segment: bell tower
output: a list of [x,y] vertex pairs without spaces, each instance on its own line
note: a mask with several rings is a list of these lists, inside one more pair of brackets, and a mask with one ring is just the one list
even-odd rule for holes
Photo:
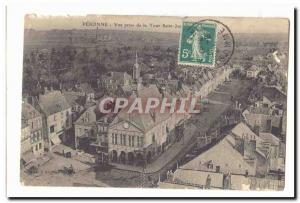
[[138,63],[138,59],[137,52],[136,53],[135,60],[135,64],[133,66],[133,79],[135,83],[138,83],[140,79],[140,68]]

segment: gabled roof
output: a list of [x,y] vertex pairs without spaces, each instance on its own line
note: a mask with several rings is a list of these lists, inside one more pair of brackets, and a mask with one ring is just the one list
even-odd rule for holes
[[84,106],[86,101],[85,97],[83,96],[81,96],[73,92],[67,91],[65,91],[62,93],[65,98],[69,104],[70,106],[79,105]]
[[162,96],[159,90],[156,85],[152,84],[148,86],[146,86],[148,87],[144,86],[137,90],[138,97],[143,98],[148,98],[152,97],[157,98],[161,98]]
[[47,116],[51,115],[55,113],[60,112],[69,108],[71,108],[67,101],[60,91],[52,91],[40,96],[39,99],[39,103],[42,110]]
[[[245,161],[243,156],[235,149],[233,147],[228,141],[227,139],[223,139],[222,141],[217,144],[201,154],[194,159],[183,166],[182,168],[188,169],[201,170],[199,169],[206,170],[202,168],[206,163],[211,162],[215,168],[215,166],[220,166],[220,171],[225,173],[229,172],[235,174],[245,174],[246,169],[250,175],[254,175],[255,173],[255,168],[251,166]],[[209,170],[207,169],[207,171],[211,171]]]
[[[223,174],[219,173],[210,172],[193,170],[189,170],[177,169],[175,172],[175,183],[163,182],[160,184],[160,188],[183,188],[181,189],[190,188],[196,188],[200,186],[205,186],[207,177],[209,175],[211,179],[211,185],[210,185],[213,189],[217,189],[217,188],[221,189],[223,186]],[[243,176],[245,175],[237,175],[231,174],[231,189],[238,190],[250,190],[250,184],[249,177]],[[254,178],[258,181],[263,180],[263,179],[258,178]],[[250,178],[253,179],[253,177]]]
[[275,87],[264,87],[262,88],[263,96],[264,96],[272,102],[286,103],[287,102],[287,98],[286,95]]
[[242,122],[241,122],[235,126],[232,130],[231,132],[236,136],[240,137],[240,138],[253,139],[258,140],[260,139],[259,136],[254,133],[247,125]]
[[94,106],[89,107],[86,111],[82,113],[80,117],[74,122],[74,124],[83,125],[88,125],[95,124],[97,119],[96,112],[95,113],[97,105],[92,105]]
[[160,124],[165,120],[170,117],[171,114],[169,113],[161,113],[157,112],[154,116],[149,113],[145,113],[141,114],[135,111],[130,114],[126,112],[122,111],[118,113],[118,114],[112,123],[112,125],[124,121],[126,121],[132,124],[145,133],[154,127]]
[[211,180],[210,186],[212,187],[221,188],[223,187],[223,174],[221,173],[217,173],[205,171],[191,170],[177,169],[174,174],[176,179],[184,184],[190,185],[194,185],[205,186],[206,184],[207,177],[210,176]]
[[265,142],[267,142],[273,145],[279,145],[280,141],[280,139],[276,137],[276,136],[271,133],[267,133],[261,132],[260,133],[259,135],[261,139]]
[[40,112],[39,112],[30,104],[26,102],[23,102],[22,105],[22,121],[23,119],[26,120],[31,119],[36,117],[41,116]]
[[[118,114],[112,123],[112,125],[116,124],[125,120],[126,121],[133,124],[135,126],[141,130],[141,131],[146,132],[151,129],[155,126],[160,124],[163,121],[170,117],[172,115],[169,113],[162,113],[158,112],[148,113],[142,113],[142,114],[134,110],[131,114],[127,113],[128,109],[129,108],[123,108]],[[156,86],[157,85],[151,85],[148,87],[144,87],[138,90],[138,98],[142,98],[142,102],[148,98],[161,98],[161,94]],[[136,97],[133,94],[128,101],[133,101]],[[129,106],[131,105],[130,103]]]
[[259,71],[261,69],[255,65],[253,65],[246,71]]
[[260,106],[262,107],[250,107],[248,108],[249,112],[250,113],[255,114],[259,114],[270,115],[271,111],[269,110],[272,110],[268,107],[264,107]]

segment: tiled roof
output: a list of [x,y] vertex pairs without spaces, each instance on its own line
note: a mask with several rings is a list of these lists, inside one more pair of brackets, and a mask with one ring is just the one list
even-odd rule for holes
[[177,179],[182,182],[189,185],[196,185],[205,186],[208,175],[209,175],[211,179],[211,183],[210,185],[211,187],[222,188],[223,186],[223,174],[221,173],[208,172],[206,171],[193,170],[177,169],[174,174],[175,176],[175,180]]
[[67,101],[60,91],[52,91],[48,93],[46,93],[45,95],[41,95],[40,94],[39,101],[41,108],[46,115],[48,116],[61,111],[71,108]]
[[162,97],[161,92],[160,94],[159,90],[156,85],[150,85],[147,87],[144,86],[139,89],[138,90],[138,97],[143,98],[148,98],[153,97],[158,98]]
[[247,125],[242,122],[241,122],[235,126],[232,130],[231,132],[236,136],[241,137],[239,138],[243,138],[243,137],[247,139],[247,136],[249,140],[250,139],[260,140],[259,136],[254,133]]
[[263,87],[263,96],[264,96],[270,100],[272,102],[286,103],[287,102],[287,98],[285,94],[278,90],[277,88],[273,87]]
[[280,141],[279,138],[278,138],[274,135],[270,133],[266,133],[260,132],[259,135],[262,140],[266,142],[270,143],[274,145],[279,145]]
[[63,94],[63,95],[69,104],[70,106],[79,105],[84,106],[85,104],[86,99],[85,98],[84,96],[81,96],[73,92],[68,91],[64,91]]
[[251,111],[248,112],[255,114],[260,114],[269,115],[270,113],[270,108],[266,107],[253,107],[255,108],[251,107],[253,108],[247,108]]
[[[249,175],[254,175],[256,170],[245,161],[243,156],[235,149],[233,147],[228,141],[227,139],[223,139],[222,141],[201,154],[197,157],[183,166],[182,168],[188,169],[212,171],[215,170],[215,166],[220,166],[220,171],[225,173],[229,172],[235,174],[245,174],[245,171],[248,170]],[[206,168],[205,164],[209,162],[210,162],[212,163],[214,168],[210,169]]]
[[96,112],[95,112],[97,105],[94,105],[90,107],[83,113],[82,114],[74,123],[75,124],[82,125],[86,125],[95,124],[95,123],[97,119]]
[[22,119],[28,120],[29,119],[30,119],[37,117],[42,115],[33,107],[33,106],[26,102],[25,102],[23,103],[22,104]]
[[[139,112],[135,111],[134,110],[131,114],[127,113],[128,109],[124,108],[124,109],[120,111],[112,123],[113,124],[115,124],[125,120],[131,123],[141,130],[145,132],[146,132],[151,129],[155,126],[159,124],[163,121],[170,117],[171,113],[162,113],[156,112],[152,114],[150,113],[144,113],[140,114]],[[138,91],[138,98],[142,98],[142,102],[148,98],[152,97],[153,98],[161,98],[162,95],[160,93],[156,85],[150,85],[149,87],[145,87],[139,90]],[[133,100],[136,98],[132,95],[130,98]],[[130,103],[129,106],[131,105]]]
[[[211,185],[210,185],[213,189],[218,188],[222,188],[223,186],[223,175],[222,173],[218,173],[202,171],[192,170],[187,170],[179,169],[175,171],[175,176],[178,181],[182,183],[181,185],[183,185],[204,186],[204,188],[206,184],[206,180],[208,176],[209,175],[211,179]],[[244,188],[244,186],[249,184],[249,178],[243,175],[237,175],[231,174],[231,189],[240,190]],[[175,183],[173,184],[176,184],[176,180]]]

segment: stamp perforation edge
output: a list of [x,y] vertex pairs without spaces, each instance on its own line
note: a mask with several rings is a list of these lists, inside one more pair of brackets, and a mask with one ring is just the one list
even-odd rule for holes
[[[187,66],[192,66],[202,68],[217,68],[215,67],[216,53],[217,35],[218,32],[215,33],[214,49],[214,56],[213,63],[211,64],[205,64],[185,62],[180,61],[181,46],[182,38],[183,24],[186,22],[190,22],[197,23],[197,20],[196,22],[190,21],[186,21],[182,20],[182,22],[180,34],[178,50],[177,61],[178,59],[177,63],[178,65]],[[214,23],[216,26],[216,30],[218,26],[216,23]],[[200,21],[200,22],[204,22],[208,20],[202,20],[204,21]]]

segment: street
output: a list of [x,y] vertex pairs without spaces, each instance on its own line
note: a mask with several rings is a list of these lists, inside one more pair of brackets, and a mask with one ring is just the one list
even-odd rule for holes
[[[207,97],[209,103],[204,105],[206,110],[201,112],[200,114],[194,115],[189,119],[185,125],[184,135],[180,141],[176,142],[156,159],[151,163],[146,165],[145,170],[141,167],[117,164],[114,164],[112,169],[104,171],[95,171],[92,165],[82,162],[75,158],[66,158],[54,153],[51,154],[51,159],[45,164],[40,166],[38,174],[31,176],[21,172],[22,179],[25,185],[43,185],[88,186],[94,186],[103,187],[107,186],[122,187],[153,187],[155,182],[160,178],[163,178],[164,174],[169,170],[175,169],[178,163],[192,150],[196,143],[197,136],[206,132],[210,129],[211,125],[217,121],[220,116],[227,110],[235,105],[231,100],[231,96],[240,101],[246,101],[249,88],[252,84],[250,80],[241,80],[233,79],[231,82],[225,83]],[[75,173],[71,175],[64,174],[62,170],[64,166],[68,167],[72,165],[76,169]]]

